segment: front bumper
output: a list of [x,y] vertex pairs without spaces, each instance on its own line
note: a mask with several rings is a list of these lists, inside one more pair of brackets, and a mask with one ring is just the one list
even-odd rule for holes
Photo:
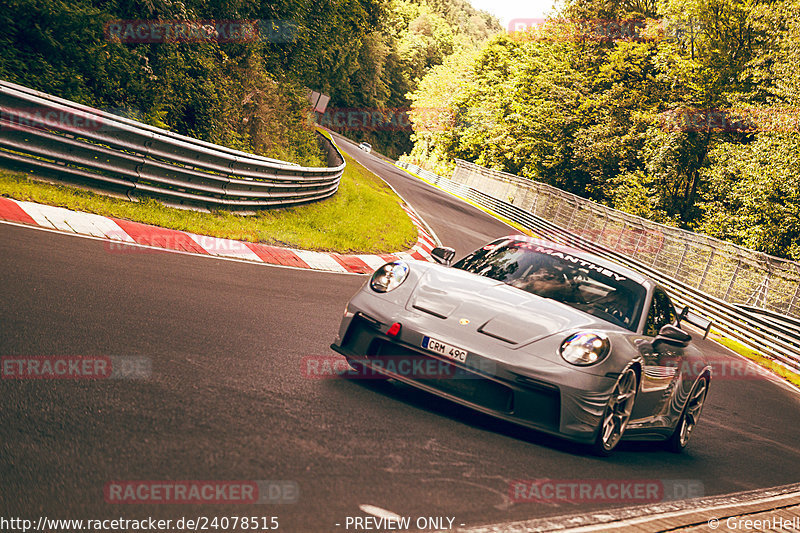
[[[420,347],[424,335],[436,335],[410,320],[412,316],[403,316],[401,336],[387,336],[389,325],[363,312],[351,310],[350,316],[345,318],[339,338],[330,347],[350,360],[372,371],[498,418],[575,441],[587,443],[593,442],[614,383],[615,378],[591,375],[540,360],[532,361],[529,366],[521,367],[469,351],[464,364]],[[418,364],[434,360],[434,365]]]

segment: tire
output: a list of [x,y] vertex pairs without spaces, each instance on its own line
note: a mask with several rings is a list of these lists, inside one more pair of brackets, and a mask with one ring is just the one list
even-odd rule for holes
[[674,453],[681,453],[687,445],[692,432],[698,421],[707,396],[709,381],[706,376],[702,376],[695,384],[690,393],[677,424],[673,433],[665,442],[667,449]]
[[638,378],[633,368],[628,367],[619,377],[613,389],[599,426],[596,439],[592,447],[593,454],[605,457],[609,456],[620,441],[629,421],[638,390]]

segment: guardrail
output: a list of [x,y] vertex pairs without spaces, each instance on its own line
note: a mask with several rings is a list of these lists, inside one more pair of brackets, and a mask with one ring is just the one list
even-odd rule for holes
[[130,198],[140,195],[155,197],[169,203],[213,208],[252,209],[289,206],[323,199],[336,193],[345,165],[343,157],[329,138],[319,135],[320,142],[326,153],[328,168],[306,167],[232,149],[184,136],[11,83],[0,80],[0,158],[6,166],[30,170],[59,180],[90,185],[109,191],[125,194]]
[[676,302],[681,305],[689,305],[693,310],[714,323],[714,327],[752,349],[800,374],[800,331],[797,320],[761,310],[752,310],[732,304],[673,278],[636,259],[571,232],[556,224],[510,203],[465,184],[442,177],[411,164],[398,161],[398,165],[422,177],[447,191],[470,200],[487,209],[532,231],[546,239],[564,243],[608,258],[648,275],[669,290]]
[[459,159],[451,180],[465,184],[552,222],[573,233],[623,253],[681,282],[728,302],[764,309],[789,316],[800,317],[800,263],[772,256],[704,235],[661,224],[614,209],[545,184],[503,172],[489,169]]

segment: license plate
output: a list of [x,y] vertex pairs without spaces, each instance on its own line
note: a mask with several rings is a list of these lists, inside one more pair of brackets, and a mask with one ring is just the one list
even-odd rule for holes
[[453,346],[435,339],[425,336],[422,342],[422,347],[433,352],[450,358],[460,362],[466,363],[467,351]]

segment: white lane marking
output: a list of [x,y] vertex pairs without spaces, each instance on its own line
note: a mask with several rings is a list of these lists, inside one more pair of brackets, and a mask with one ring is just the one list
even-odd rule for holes
[[428,250],[418,246],[416,246],[412,249],[417,252],[424,257],[426,261],[432,262],[433,260]]
[[[81,236],[120,241],[133,244],[135,240],[129,235],[112,219],[100,215],[73,211],[63,208],[30,202],[13,200],[36,222],[40,229],[60,230],[64,232]],[[184,232],[197,244],[212,255],[218,257],[225,257],[263,263],[261,258],[242,242],[194,234]],[[351,273],[327,253],[299,250],[290,250],[303,260],[313,269],[335,272]],[[430,236],[425,234],[420,220],[414,217],[418,232],[418,241],[411,250],[420,252],[428,261],[432,260],[426,247],[430,245]],[[374,270],[385,263],[385,259],[372,255],[358,255],[358,257]],[[400,252],[395,256],[408,260],[414,259],[409,252]],[[413,212],[413,208],[407,204],[405,210]],[[148,248],[161,249],[160,247],[140,245]]]
[[412,261],[416,260],[410,253],[404,252],[397,252],[399,253],[390,254],[393,255],[399,259],[407,261]]
[[[345,271],[326,271],[314,270],[307,268],[269,263],[262,261],[257,262],[232,257],[218,256],[202,253],[190,252],[186,251],[139,244],[135,242],[129,242],[124,245],[127,246],[145,248],[166,253],[173,253],[217,260],[228,261],[254,265],[259,265],[278,268],[325,274],[345,274],[353,276],[363,276],[363,274]],[[47,227],[33,226],[29,224],[0,220],[0,224],[2,224],[67,236],[106,242],[111,241],[109,239],[62,231]]]
[[316,269],[325,270],[336,272],[346,272],[347,270],[339,263],[334,259],[325,253],[302,250],[291,249],[291,252],[295,254],[307,264],[311,267]]
[[431,240],[425,233],[420,232],[418,240],[423,244],[427,246],[431,249],[435,247],[436,246]]
[[[752,369],[753,375],[760,375],[764,377],[774,384],[779,386],[788,392],[796,394],[800,394],[800,389],[794,384],[768,368],[760,365],[756,362],[749,358],[732,350],[715,339],[709,339],[726,350],[735,357],[744,361]],[[714,378],[713,371],[712,373],[712,381]]]
[[[601,531],[605,531],[610,527],[615,527],[630,526],[692,514],[704,513],[726,509],[733,509],[733,514],[726,513],[719,518],[726,518],[729,516],[737,516],[735,507],[743,507],[779,501],[800,496],[800,493],[794,492],[783,495],[755,500],[754,501],[730,503],[658,514],[649,514],[645,516],[579,527],[566,530],[572,533]],[[705,523],[705,519],[701,522]]]
[[105,217],[100,217],[93,220],[93,224],[102,235],[96,236],[102,238],[104,237],[109,239],[131,243],[135,243],[135,240],[114,221]]
[[400,520],[401,516],[393,512],[373,505],[365,504],[359,505],[359,509],[364,512],[380,518],[390,519],[395,520]]
[[[434,241],[434,246],[441,241],[433,229],[405,198],[384,178],[375,172],[367,168],[362,161],[353,154],[349,154],[353,159],[374,175],[383,181],[393,192],[397,196],[405,203],[402,207],[407,213],[409,212],[417,217],[420,223],[419,226],[423,228],[425,232],[429,234],[430,238]],[[392,162],[387,162],[380,158],[373,156],[375,160],[384,164],[394,169],[400,169],[408,173],[408,171],[399,167]],[[344,139],[347,138],[340,136]]]
[[264,261],[243,242],[227,239],[194,234],[186,232],[188,236],[202,248],[212,255],[230,257],[258,262]]
[[382,258],[378,256],[372,255],[357,255],[356,257],[365,263],[369,267],[374,270],[384,265],[387,261]]
[[15,202],[39,224],[46,228],[56,229],[70,233],[88,234],[88,235],[101,238],[105,237],[126,242],[136,242],[112,220],[101,215],[73,211],[63,208],[22,201]]
[[[48,219],[45,215],[39,208],[42,205],[24,201],[18,201],[17,203],[36,223],[36,224],[45,228],[57,229]],[[64,228],[64,230],[72,232],[71,228]]]

